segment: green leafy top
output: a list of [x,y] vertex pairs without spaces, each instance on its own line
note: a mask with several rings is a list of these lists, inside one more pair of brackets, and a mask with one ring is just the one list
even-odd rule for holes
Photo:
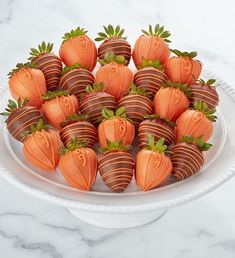
[[115,62],[119,64],[126,65],[127,63],[127,61],[124,56],[119,55],[115,56],[115,54],[111,52],[107,52],[109,53],[106,53],[103,59],[98,59],[98,61],[103,67],[103,65],[111,63],[111,62]]
[[171,88],[175,88],[181,90],[188,98],[191,94],[191,90],[190,86],[189,88],[187,84],[183,84],[176,82],[172,82],[168,80],[167,82],[166,80],[166,83],[162,85],[163,87],[167,88],[167,87]]
[[76,113],[74,113],[66,117],[66,121],[61,122],[60,125],[62,128],[70,124],[72,124],[79,121],[88,121],[89,117],[89,115],[79,115]]
[[51,53],[53,49],[53,43],[48,43],[46,44],[44,40],[41,44],[42,45],[38,45],[38,49],[34,48],[29,49],[32,51],[30,52],[31,58],[30,56],[29,60],[33,60],[36,57],[42,54],[47,53]]
[[148,135],[148,143],[146,147],[146,149],[155,151],[159,153],[159,154],[163,153],[167,151],[167,145],[164,145],[164,138],[161,138],[156,142],[153,135],[149,134]]
[[210,79],[207,81],[206,81],[201,78],[197,80],[196,79],[196,83],[199,83],[201,85],[207,85],[208,86],[215,87],[215,85],[212,85],[217,81],[214,79]]
[[63,43],[68,40],[77,36],[84,35],[88,32],[89,31],[87,31],[83,28],[77,27],[76,29],[72,30],[69,32],[65,33],[63,37],[62,36],[63,40],[64,38]]
[[216,111],[216,109],[215,108],[211,109],[209,109],[207,104],[205,102],[198,100],[196,101],[195,101],[194,105],[194,109],[195,109],[205,114],[207,118],[213,122],[216,122],[217,118],[217,117],[218,116],[214,115]]
[[44,123],[43,119],[41,118],[40,118],[37,123],[36,125],[31,125],[30,130],[28,130],[23,133],[25,137],[26,136],[27,136],[36,132],[43,130],[51,129],[53,128],[49,125]]
[[102,114],[103,118],[107,120],[115,118],[121,118],[125,119],[129,121],[129,120],[126,115],[126,111],[125,107],[121,107],[116,110],[115,113],[111,110],[105,107],[102,110]]
[[110,23],[107,27],[103,26],[105,32],[99,32],[98,35],[100,37],[95,38],[95,41],[102,41],[106,39],[112,38],[114,37],[127,39],[124,37],[122,37],[124,33],[124,29],[121,29],[119,25],[118,25],[115,27],[113,27]]
[[129,93],[129,95],[141,95],[147,97],[149,97],[149,95],[147,91],[143,88],[141,87],[137,87],[136,84],[135,85],[132,81]]
[[182,136],[181,141],[182,142],[190,143],[196,145],[201,151],[205,151],[209,150],[212,146],[213,145],[209,143],[205,143],[203,140],[203,135],[201,136],[196,139],[192,136]]
[[172,53],[173,52],[175,54],[179,57],[188,57],[193,59],[194,58],[197,56],[197,52],[196,51],[190,52],[182,52],[176,49],[170,49]]
[[175,123],[174,122],[169,120],[166,118],[161,118],[159,115],[155,114],[152,114],[148,115],[144,115],[144,118],[147,119],[152,120],[156,119],[164,122],[168,124],[169,126],[174,127],[175,125]]
[[31,62],[26,62],[28,63],[20,63],[16,64],[16,68],[12,69],[13,70],[8,73],[8,77],[11,78],[15,73],[24,68],[32,68],[37,69],[36,65],[35,64]]
[[76,64],[69,66],[65,66],[62,71],[61,74],[61,76],[65,75],[67,73],[72,70],[81,68],[81,65],[77,63]]
[[164,26],[160,26],[159,24],[156,24],[154,28],[150,25],[149,24],[149,29],[148,31],[144,30],[142,30],[143,34],[150,36],[150,35],[152,36],[161,37],[165,42],[170,43],[171,41],[167,38],[170,37],[171,33],[168,31],[164,31]]
[[17,102],[14,101],[9,99],[8,102],[8,107],[4,110],[7,112],[4,112],[0,113],[0,115],[8,116],[12,113],[19,108],[23,107],[24,106],[29,102],[29,98],[25,98],[23,101],[21,98],[18,98]]
[[144,59],[146,58],[142,58],[142,63],[137,67],[140,69],[147,67],[152,67],[158,70],[163,71],[164,71],[164,69],[160,62],[160,60],[153,60],[155,61]]
[[118,142],[111,142],[111,141],[107,139],[106,142],[107,140],[107,146],[105,147],[100,148],[100,150],[104,153],[112,152],[127,151],[131,148],[131,146],[125,145],[124,145],[122,140],[121,140]]
[[68,144],[60,149],[60,154],[63,155],[67,154],[68,153],[77,149],[84,148],[88,145],[88,141],[86,140],[79,140],[78,137],[76,137],[72,139],[67,143]]
[[104,88],[104,83],[102,82],[98,83],[94,83],[93,85],[88,85],[86,88],[86,92],[88,93],[99,92],[103,92]]
[[53,91],[47,91],[42,97],[42,99],[47,101],[50,100],[51,100],[57,97],[65,96],[69,95],[69,91],[67,90],[64,91],[60,90],[57,90]]

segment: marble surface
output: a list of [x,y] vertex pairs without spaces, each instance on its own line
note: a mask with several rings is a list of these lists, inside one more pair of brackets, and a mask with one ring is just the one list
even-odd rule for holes
[[[182,257],[193,258],[209,258],[231,258],[235,257],[235,192],[234,188],[235,178],[210,194],[194,202],[170,210],[160,220],[146,226],[128,230],[106,230],[87,225],[77,220],[64,209],[36,199],[19,191],[0,178],[1,195],[0,200],[0,253],[3,258],[91,258],[140,258],[144,257],[153,258],[157,257],[172,258]],[[50,0],[46,1],[26,0],[0,0],[0,33],[1,37],[0,52],[0,77],[1,83],[6,82],[6,75],[16,62],[25,61],[29,48],[34,46],[43,40],[55,42],[57,50],[63,33],[79,25],[88,28],[90,36],[95,36],[95,32],[104,24],[110,23],[125,26],[129,41],[133,44],[134,40],[138,35],[140,29],[156,22],[163,24],[172,32],[172,47],[187,50],[197,50],[202,61],[206,67],[234,86],[235,56],[234,46],[235,40],[235,4],[233,0],[221,1],[187,1],[147,0],[143,1],[129,0],[115,1],[111,0],[89,1],[72,0],[62,1]]]

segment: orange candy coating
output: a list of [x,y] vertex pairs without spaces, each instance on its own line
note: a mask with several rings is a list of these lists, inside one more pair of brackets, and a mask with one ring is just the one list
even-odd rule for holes
[[47,119],[55,128],[60,129],[61,129],[60,123],[65,121],[68,116],[78,112],[78,102],[77,98],[73,95],[67,95],[69,96],[65,96],[57,97],[55,98],[45,102],[42,106],[42,110],[44,114]]
[[54,171],[59,161],[60,156],[59,154],[59,150],[61,146],[61,142],[59,136],[55,131],[51,130],[45,131],[47,130],[41,130],[43,131],[38,131],[28,136],[24,142],[23,149],[23,153],[26,160],[34,166],[44,170],[50,171]]
[[137,40],[134,46],[133,52],[132,54],[133,60],[137,68],[141,65],[143,58],[149,60],[156,61],[154,60],[159,60],[163,64],[166,62],[170,55],[170,50],[167,43],[160,37],[153,36],[141,35]]
[[211,136],[213,132],[213,123],[207,118],[205,114],[197,110],[188,110],[181,114],[181,116],[177,119],[176,124],[176,141],[179,142],[182,136],[192,136],[196,139],[201,136],[203,135],[203,141],[206,142]]
[[29,105],[34,106],[41,107],[42,103],[42,96],[47,92],[45,77],[42,71],[38,69],[28,68],[21,68],[20,70],[13,74],[11,78],[9,80],[9,86],[10,92],[14,99],[18,100],[18,98],[25,99],[25,98],[29,98]]
[[133,141],[135,133],[135,128],[133,124],[126,120],[121,118],[114,118],[107,120],[103,120],[101,124],[99,125],[98,130],[98,138],[100,147],[103,147],[107,146],[107,139],[113,142],[118,142],[122,140],[124,145],[131,145]]
[[147,191],[156,187],[163,183],[170,174],[172,170],[172,165],[169,157],[168,157],[164,154],[159,154],[158,152],[151,150],[142,149],[137,155],[136,158],[136,181],[138,185],[143,191]]
[[165,72],[167,75],[169,80],[173,82],[177,82],[191,84],[195,83],[195,82],[199,77],[201,73],[202,67],[201,63],[198,61],[188,57],[184,57],[180,56],[182,57],[172,57],[166,62],[165,67]]
[[129,91],[131,82],[132,82],[133,78],[133,74],[131,70],[128,67],[121,64],[117,64],[116,62],[112,62],[110,63],[105,65],[98,70],[96,74],[96,83],[100,83],[103,82],[104,84],[104,90],[112,95],[118,100],[127,92]]
[[180,90],[176,88],[161,88],[156,94],[154,100],[153,105],[154,103],[154,108],[155,114],[159,115],[162,118],[166,118],[171,121],[176,121],[179,116],[188,108],[190,103],[188,99],[181,90]]
[[96,179],[97,171],[97,158],[95,153],[92,149],[88,148],[82,148],[69,152],[66,155],[62,155],[59,163],[59,166],[63,175],[70,185],[84,191],[89,191],[93,185]]
[[97,50],[95,44],[88,36],[84,35],[80,35],[63,42],[60,48],[59,53],[61,59],[66,66],[71,66],[77,63],[81,65],[82,67],[87,68],[91,72],[94,68],[96,64],[97,54]]

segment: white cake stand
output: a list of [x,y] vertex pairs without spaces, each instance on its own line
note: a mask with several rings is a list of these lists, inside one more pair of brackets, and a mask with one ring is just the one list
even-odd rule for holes
[[[177,206],[196,199],[208,193],[222,184],[232,177],[235,173],[235,116],[232,114],[235,109],[235,91],[227,84],[212,74],[205,72],[203,77],[210,78],[216,78],[219,85],[218,90],[221,100],[217,114],[218,118],[211,141],[214,145],[212,149],[206,153],[206,161],[204,166],[199,173],[189,179],[173,184],[167,184],[160,188],[144,193],[140,191],[133,182],[128,188],[126,192],[120,194],[112,193],[111,194],[99,177],[92,192],[82,192],[69,186],[62,177],[59,170],[53,174],[49,174],[31,167],[24,159],[22,152],[22,145],[11,137],[7,131],[5,126],[3,117],[0,118],[1,129],[0,134],[0,174],[9,182],[26,192],[36,197],[56,204],[64,207],[79,219],[93,225],[109,228],[127,228],[139,226],[150,222],[157,219],[165,213],[167,209]],[[0,101],[0,110],[4,110],[10,96],[7,87],[0,89],[1,98]]]

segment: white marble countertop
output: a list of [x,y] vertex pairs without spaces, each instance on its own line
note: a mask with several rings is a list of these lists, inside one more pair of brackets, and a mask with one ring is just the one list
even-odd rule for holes
[[[235,258],[235,178],[210,194],[189,204],[172,209],[158,221],[143,227],[129,230],[106,230],[90,226],[77,220],[64,209],[36,199],[23,193],[0,178],[1,195],[0,200],[0,253],[2,258],[108,258],[140,258],[144,257],[149,258],[161,257],[168,258],[186,257],[191,258]],[[72,0],[62,1],[51,0],[47,1],[25,0],[0,0],[0,33],[1,37],[0,52],[0,78],[2,83],[7,80],[6,74],[18,61],[25,61],[29,48],[35,46],[43,40],[55,42],[58,50],[61,35],[67,31],[79,25],[88,29],[90,35],[95,36],[95,32],[108,23],[119,24],[126,28],[126,32],[129,36],[129,40],[132,45],[140,30],[149,24],[162,23],[172,32],[172,47],[187,50],[195,50],[199,52],[199,59],[203,61],[206,67],[234,86],[235,58],[234,46],[235,42],[235,1],[205,1],[201,0],[195,1],[183,0],[185,1],[145,0],[141,4],[134,0],[115,1],[111,0],[89,1]]]

